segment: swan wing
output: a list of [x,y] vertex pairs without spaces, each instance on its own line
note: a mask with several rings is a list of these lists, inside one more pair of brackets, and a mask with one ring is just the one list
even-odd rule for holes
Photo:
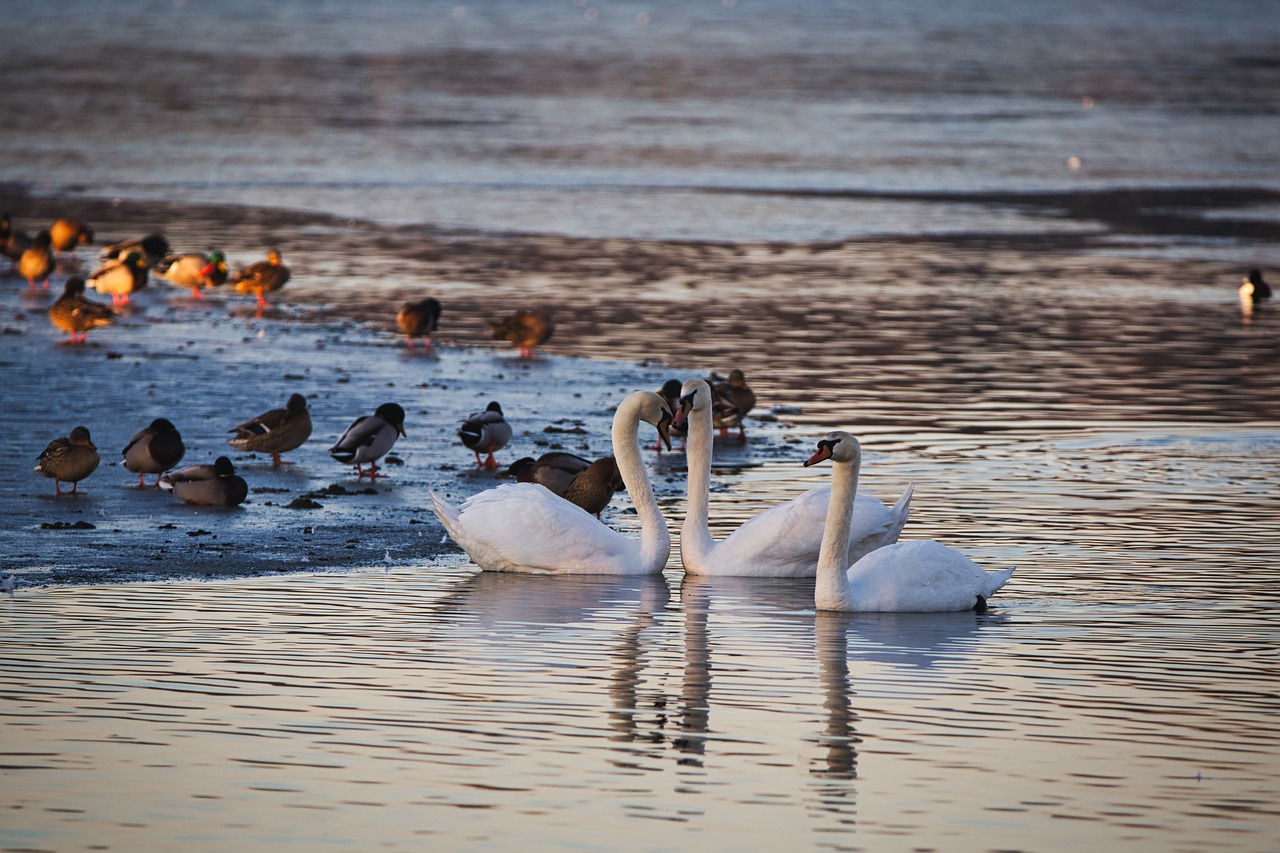
[[514,571],[556,573],[628,574],[642,572],[640,542],[625,536],[600,523],[594,516],[535,483],[503,484],[468,498],[459,510],[432,493],[437,516],[453,540],[483,569],[494,571]]
[[1013,570],[987,572],[959,551],[929,539],[891,544],[869,553],[848,569],[848,581],[858,610],[891,612],[939,612],[969,610],[996,592],[1012,576]]

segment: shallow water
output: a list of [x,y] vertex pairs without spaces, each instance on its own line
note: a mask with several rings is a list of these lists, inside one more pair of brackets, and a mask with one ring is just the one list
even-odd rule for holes
[[[28,230],[76,209],[98,226],[100,243],[162,227],[181,251],[221,246],[239,267],[278,245],[296,274],[262,321],[224,294],[201,305],[154,286],[127,319],[81,350],[62,347],[16,278],[0,281],[4,568],[20,585],[0,602],[0,767],[6,795],[0,850],[633,849],[1280,850],[1276,668],[1280,466],[1280,312],[1242,313],[1233,293],[1245,266],[1278,267],[1274,132],[1279,19],[1265,2],[934,4],[792,2],[247,4],[17,2],[2,32],[5,208]],[[454,443],[457,418],[497,395],[523,418],[510,456],[550,447],[603,453],[609,408],[628,389],[742,366],[762,399],[747,442],[717,441],[711,514],[716,534],[830,476],[799,465],[825,429],[850,428],[865,441],[863,484],[887,500],[915,484],[909,536],[945,540],[989,567],[1019,566],[986,615],[815,615],[811,583],[684,579],[675,555],[662,578],[635,580],[477,575],[426,511],[430,487],[458,497],[487,486]],[[318,430],[286,472],[237,456],[256,491],[241,510],[209,514],[136,489],[110,462],[129,433],[168,406],[179,412],[193,462],[224,452],[224,429],[300,388],[311,397]],[[283,508],[290,498],[332,485],[361,489],[323,451],[354,414],[403,395],[412,416],[392,478],[370,493],[332,494],[312,516]],[[85,421],[106,452],[82,499],[56,501],[30,467],[45,441]],[[484,344],[483,321],[517,303],[553,306],[559,324],[546,356],[525,365]],[[407,356],[388,324],[397,304],[426,290],[447,304],[438,353]],[[675,527],[683,517],[684,456],[650,456],[661,506]],[[636,523],[620,495],[605,520],[625,530]],[[42,530],[90,517],[95,531]]]

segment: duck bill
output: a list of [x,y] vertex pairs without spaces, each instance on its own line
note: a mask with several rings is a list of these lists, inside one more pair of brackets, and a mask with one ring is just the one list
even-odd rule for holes
[[407,433],[402,425],[398,425],[396,428],[398,433],[402,437],[407,437]]

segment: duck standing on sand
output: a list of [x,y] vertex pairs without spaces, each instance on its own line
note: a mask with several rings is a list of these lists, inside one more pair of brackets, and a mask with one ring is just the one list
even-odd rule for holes
[[115,307],[128,305],[131,295],[146,287],[148,279],[148,268],[143,265],[141,253],[133,250],[122,259],[108,260],[89,276],[89,285],[100,293],[111,296]]
[[63,293],[51,306],[47,312],[52,326],[71,334],[71,343],[86,342],[88,330],[108,326],[116,320],[116,313],[109,307],[84,298],[85,288],[84,278],[73,276],[67,280]]
[[[512,428],[505,418],[500,404],[496,401],[491,401],[484,411],[473,412],[465,419],[459,429],[458,434],[463,444],[474,452],[478,466],[487,469],[495,469],[499,466],[494,457],[494,452],[506,446],[512,436]],[[482,461],[480,457],[481,452],[487,453],[487,458]]]
[[734,368],[726,381],[717,383],[712,387],[713,399],[713,426],[719,430],[722,436],[727,435],[729,429],[736,426],[739,431],[739,438],[745,441],[745,417],[755,407],[757,400],[755,393],[746,382],[744,371]]
[[29,281],[28,291],[35,292],[37,281],[43,282],[43,288],[48,289],[49,279],[55,267],[55,261],[51,245],[51,237],[48,230],[41,230],[21,254],[18,260],[18,272]]
[[[358,478],[367,476],[375,480],[379,475],[376,461],[389,451],[399,436],[407,436],[404,427],[405,413],[402,407],[395,403],[384,403],[378,407],[373,415],[359,417],[352,423],[329,451],[332,457],[341,463],[356,466]],[[364,472],[361,466],[369,462],[369,472]]]
[[225,283],[229,274],[228,266],[222,251],[214,249],[207,255],[196,253],[168,255],[156,264],[156,271],[175,286],[190,289],[193,298],[201,298],[201,288],[209,289]]
[[166,418],[157,418],[148,426],[134,435],[123,450],[124,468],[139,475],[139,489],[146,485],[144,475],[150,473],[157,474],[156,486],[160,485],[159,475],[175,466],[185,454],[185,447],[178,429]]
[[400,308],[396,318],[397,326],[406,337],[407,348],[412,350],[414,338],[422,337],[425,350],[431,350],[433,346],[431,335],[436,331],[442,311],[441,303],[437,299],[429,297],[416,302],[407,302]]
[[551,313],[543,310],[518,310],[500,322],[488,324],[494,340],[505,340],[518,347],[522,358],[533,358],[533,348],[546,342],[553,334],[555,326]]
[[213,465],[199,465],[182,468],[162,476],[157,485],[186,503],[195,505],[233,507],[242,503],[249,493],[246,481],[235,473],[234,465],[228,457],[222,456],[216,459]]
[[143,266],[149,269],[156,266],[163,258],[170,254],[171,248],[168,240],[162,233],[156,232],[141,238],[134,238],[121,241],[110,245],[104,248],[101,254],[102,261],[122,259],[132,252],[137,252]]
[[98,467],[100,460],[99,454],[91,439],[89,430],[82,426],[76,426],[67,437],[59,437],[50,442],[38,458],[38,463],[34,470],[42,475],[55,479],[55,495],[63,494],[60,489],[60,482],[69,482],[73,485],[70,494],[77,494],[78,482],[86,478]]
[[56,252],[73,253],[78,246],[92,244],[94,237],[94,232],[89,226],[79,219],[67,218],[59,218],[52,225],[50,229],[52,249]]
[[267,304],[264,294],[278,290],[286,284],[291,275],[291,270],[283,264],[280,252],[272,248],[268,253],[266,260],[257,262],[242,269],[233,281],[236,292],[255,294],[257,301],[257,313],[260,317]]
[[279,454],[293,450],[302,445],[312,432],[312,422],[305,396],[295,392],[289,398],[284,409],[273,409],[237,425],[230,431],[235,435],[227,441],[231,446],[244,451],[271,453],[274,468],[284,464]]

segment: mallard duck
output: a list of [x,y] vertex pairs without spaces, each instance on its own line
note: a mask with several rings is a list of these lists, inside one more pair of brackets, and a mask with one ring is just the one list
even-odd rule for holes
[[273,409],[239,424],[231,430],[234,436],[227,441],[231,446],[244,451],[270,453],[275,467],[283,465],[279,454],[293,450],[302,445],[312,432],[312,423],[305,396],[294,392],[289,398],[284,409]]
[[141,238],[134,238],[121,241],[110,245],[104,248],[101,254],[102,260],[114,260],[121,259],[133,252],[138,252],[142,265],[148,268],[154,267],[171,252],[169,241],[163,234],[156,232]]
[[[492,455],[508,443],[512,435],[511,425],[506,422],[500,403],[493,401],[488,404],[485,410],[471,413],[463,422],[459,429],[458,434],[463,444],[475,454],[477,465],[487,469],[496,469],[498,464]],[[480,457],[481,452],[487,453],[487,458],[482,461]]]
[[0,253],[9,259],[12,264],[17,264],[23,253],[32,244],[32,238],[28,234],[14,229],[10,215],[6,213],[0,216]]
[[570,502],[599,517],[603,510],[610,502],[617,491],[626,490],[615,456],[605,456],[593,462],[583,471],[574,477],[563,496]]
[[73,485],[70,494],[77,494],[78,482],[86,478],[98,467],[100,460],[99,454],[91,439],[89,430],[82,426],[76,426],[67,437],[59,437],[50,442],[38,458],[38,463],[34,470],[42,475],[55,479],[55,494],[61,494],[60,482],[69,482]]
[[[367,476],[375,480],[379,475],[376,461],[389,451],[399,436],[407,436],[404,427],[405,413],[402,407],[395,403],[384,403],[378,407],[373,415],[359,417],[352,423],[329,451],[332,457],[341,463],[356,466],[358,478]],[[360,466],[369,462],[369,472],[364,472]]]
[[423,338],[425,349],[430,350],[433,345],[431,337],[437,328],[442,309],[441,303],[437,299],[429,297],[416,302],[406,302],[398,311],[396,320],[399,330],[406,336],[408,349],[413,349],[413,339],[419,337]]
[[91,244],[94,239],[94,231],[81,220],[69,218],[59,218],[52,224],[50,231],[53,249],[57,252],[73,252],[78,246]]
[[489,324],[494,340],[506,340],[518,347],[522,358],[532,358],[533,348],[544,343],[551,337],[555,327],[554,320],[549,312],[542,310],[520,310],[499,322]]
[[116,314],[110,307],[88,300],[84,297],[85,287],[84,279],[78,276],[73,276],[66,281],[63,294],[51,305],[48,311],[49,320],[53,326],[70,334],[72,343],[87,341],[87,330],[108,326],[116,320]]
[[147,472],[157,474],[156,486],[160,485],[160,474],[172,468],[181,460],[185,453],[185,447],[180,434],[171,422],[164,418],[157,418],[148,426],[134,435],[123,450],[124,468],[139,475],[139,488],[146,486],[144,476]]
[[257,297],[258,314],[260,317],[266,305],[265,294],[280,289],[289,280],[291,273],[290,269],[282,263],[281,254],[275,249],[269,251],[266,260],[257,262],[242,269],[233,281],[237,293],[252,293]]
[[499,478],[513,478],[520,482],[528,482],[539,483],[562,497],[575,477],[592,465],[591,461],[580,456],[562,451],[551,451],[540,456],[536,460],[532,457],[524,457],[509,464],[505,470],[498,473]]
[[144,288],[148,280],[148,268],[143,265],[141,253],[133,250],[120,260],[108,260],[89,276],[89,284],[102,294],[110,295],[115,306],[127,305],[132,294]]
[[234,465],[228,457],[222,456],[216,459],[213,465],[202,465],[190,466],[170,472],[159,479],[158,485],[186,503],[196,505],[233,507],[242,503],[249,493],[246,481],[235,473]]
[[157,263],[156,270],[164,278],[175,286],[190,289],[193,298],[201,298],[201,288],[214,288],[226,282],[229,272],[228,266],[222,251],[214,249],[208,255],[197,253],[168,255]]
[[41,230],[27,248],[21,254],[18,261],[18,269],[21,275],[28,280],[30,292],[35,290],[37,281],[43,282],[43,288],[48,289],[49,277],[55,269],[55,261],[51,246],[51,238],[48,230]]
[[713,406],[713,426],[717,428],[722,436],[727,435],[729,429],[736,426],[739,431],[739,438],[745,441],[745,417],[756,405],[757,399],[755,394],[746,382],[744,371],[735,369],[730,372],[727,381],[719,382],[712,386]]

